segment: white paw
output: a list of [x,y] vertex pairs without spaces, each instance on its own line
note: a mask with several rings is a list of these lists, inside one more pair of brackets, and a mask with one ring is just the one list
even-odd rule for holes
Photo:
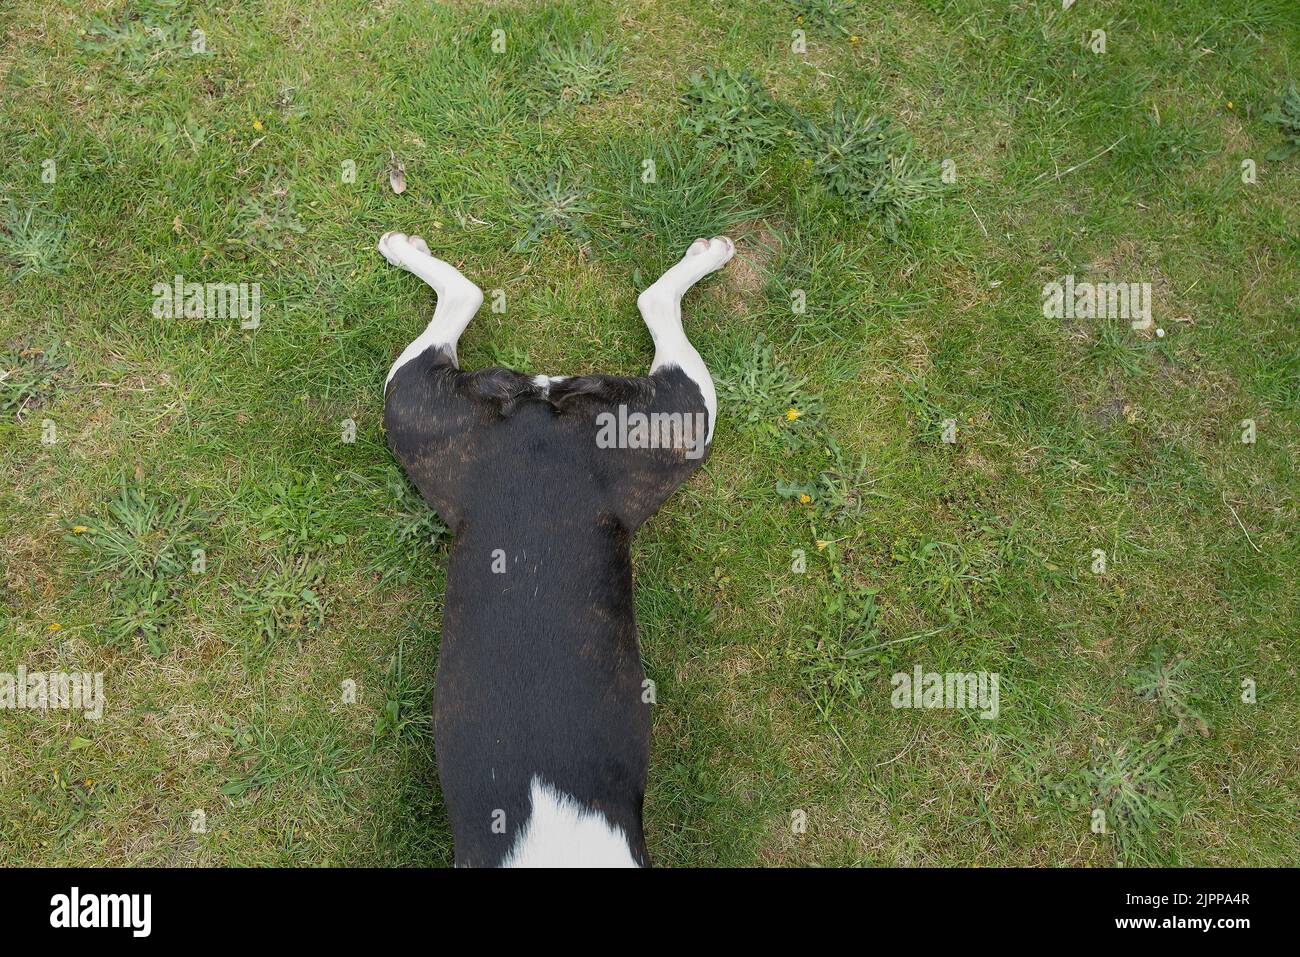
[[408,236],[399,232],[388,232],[382,235],[378,243],[378,249],[391,265],[408,268],[413,257],[421,255],[430,257],[431,253],[427,244],[420,236]]
[[734,243],[730,238],[723,236],[713,238],[710,242],[710,250],[713,251],[721,250],[721,261],[718,266],[725,264],[735,255],[735,247]]
[[410,246],[406,235],[399,232],[386,232],[380,238],[377,246],[378,250],[391,265],[401,266],[403,253]]
[[734,256],[735,246],[731,239],[721,236],[710,240],[698,239],[688,248],[683,261],[688,261],[696,268],[703,268],[706,273],[714,271],[722,267]]

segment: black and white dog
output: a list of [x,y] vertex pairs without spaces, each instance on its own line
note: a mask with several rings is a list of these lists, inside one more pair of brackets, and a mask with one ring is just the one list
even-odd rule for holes
[[440,777],[460,866],[632,866],[649,864],[641,824],[649,754],[650,713],[635,626],[630,542],[633,534],[702,461],[711,441],[716,415],[716,393],[706,365],[683,331],[680,304],[684,292],[735,254],[730,239],[696,240],[678,263],[637,298],[656,347],[648,377],[533,377],[498,367],[468,373],[457,368],[456,343],[483,301],[482,291],[452,266],[434,257],[422,238],[389,232],[377,246],[387,260],[424,280],[438,295],[432,321],[395,361],[386,380],[384,418],[389,447],[425,498],[453,531],[434,706],[434,734]]

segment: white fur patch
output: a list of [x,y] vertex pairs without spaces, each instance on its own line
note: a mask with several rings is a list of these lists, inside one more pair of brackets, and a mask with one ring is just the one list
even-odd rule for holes
[[443,346],[455,361],[458,339],[482,303],[483,297],[481,290],[451,265],[431,255],[428,245],[422,238],[388,231],[379,239],[378,250],[391,263],[412,273],[432,287],[438,295],[434,315],[424,331],[407,346],[392,365],[385,381],[385,394],[389,383],[398,370],[433,346]]
[[652,372],[665,367],[676,366],[699,387],[708,415],[708,429],[705,444],[711,443],[717,416],[717,403],[715,387],[703,359],[690,343],[684,337],[677,339],[657,342],[652,367]]
[[385,381],[384,388],[385,395],[389,383],[402,366],[415,359],[433,346],[442,346],[449,349],[453,358],[455,357],[456,340],[448,341],[448,333],[436,324],[431,322],[419,336],[405,347],[403,351],[391,366]]
[[637,867],[623,829],[611,825],[601,814],[583,807],[570,796],[553,788],[534,775],[530,786],[531,816],[521,831],[511,852],[503,862],[503,867]]
[[698,239],[690,246],[683,258],[638,297],[638,305],[655,344],[655,354],[651,369],[652,373],[660,368],[677,366],[699,386],[708,412],[708,432],[706,444],[711,442],[716,422],[717,401],[714,385],[703,360],[687,338],[682,327],[681,300],[686,291],[707,274],[721,268],[731,259],[735,251],[734,243],[726,237],[716,237],[712,240]]

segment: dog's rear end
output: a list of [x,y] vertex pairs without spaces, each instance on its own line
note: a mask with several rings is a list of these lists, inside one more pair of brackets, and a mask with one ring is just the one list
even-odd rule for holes
[[630,537],[699,464],[711,438],[716,408],[712,383],[700,358],[681,332],[679,297],[693,282],[731,257],[730,241],[701,242],[638,301],[656,342],[656,360],[648,377],[532,377],[500,368],[465,373],[456,367],[456,341],[481,301],[481,293],[449,265],[433,258],[421,241],[387,234],[379,247],[389,259],[431,282],[440,297],[430,328],[395,363],[386,386],[385,423],[390,447],[418,488],[453,531],[434,710],[439,775],[453,829],[458,865],[647,865],[641,820],[649,753],[650,706],[635,632]]

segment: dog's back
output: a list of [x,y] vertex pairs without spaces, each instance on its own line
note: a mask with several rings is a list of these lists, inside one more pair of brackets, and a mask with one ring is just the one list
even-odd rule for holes
[[[431,348],[398,369],[387,388],[385,423],[390,447],[421,492],[453,530],[434,711],[439,771],[460,865],[554,862],[556,849],[570,855],[569,863],[647,863],[640,818],[648,763],[650,716],[635,628],[630,543],[632,534],[699,464],[706,449],[707,407],[698,385],[677,367],[661,368],[648,377],[583,376],[565,379],[533,378],[501,368],[462,373],[446,350]],[[566,832],[560,849],[545,847],[558,830]]]
[[649,701],[635,633],[630,536],[701,462],[712,438],[717,399],[708,369],[681,327],[681,295],[735,255],[730,238],[698,239],[636,302],[656,347],[649,377],[630,379],[606,376],[530,377],[503,368],[464,373],[456,367],[456,342],[483,302],[483,291],[431,251],[423,238],[390,231],[379,238],[379,253],[434,287],[438,302],[429,325],[397,356],[385,385],[385,423],[390,447],[418,488],[456,534],[449,568],[434,712],[439,771],[460,865],[648,864],[641,823],[649,750]]

